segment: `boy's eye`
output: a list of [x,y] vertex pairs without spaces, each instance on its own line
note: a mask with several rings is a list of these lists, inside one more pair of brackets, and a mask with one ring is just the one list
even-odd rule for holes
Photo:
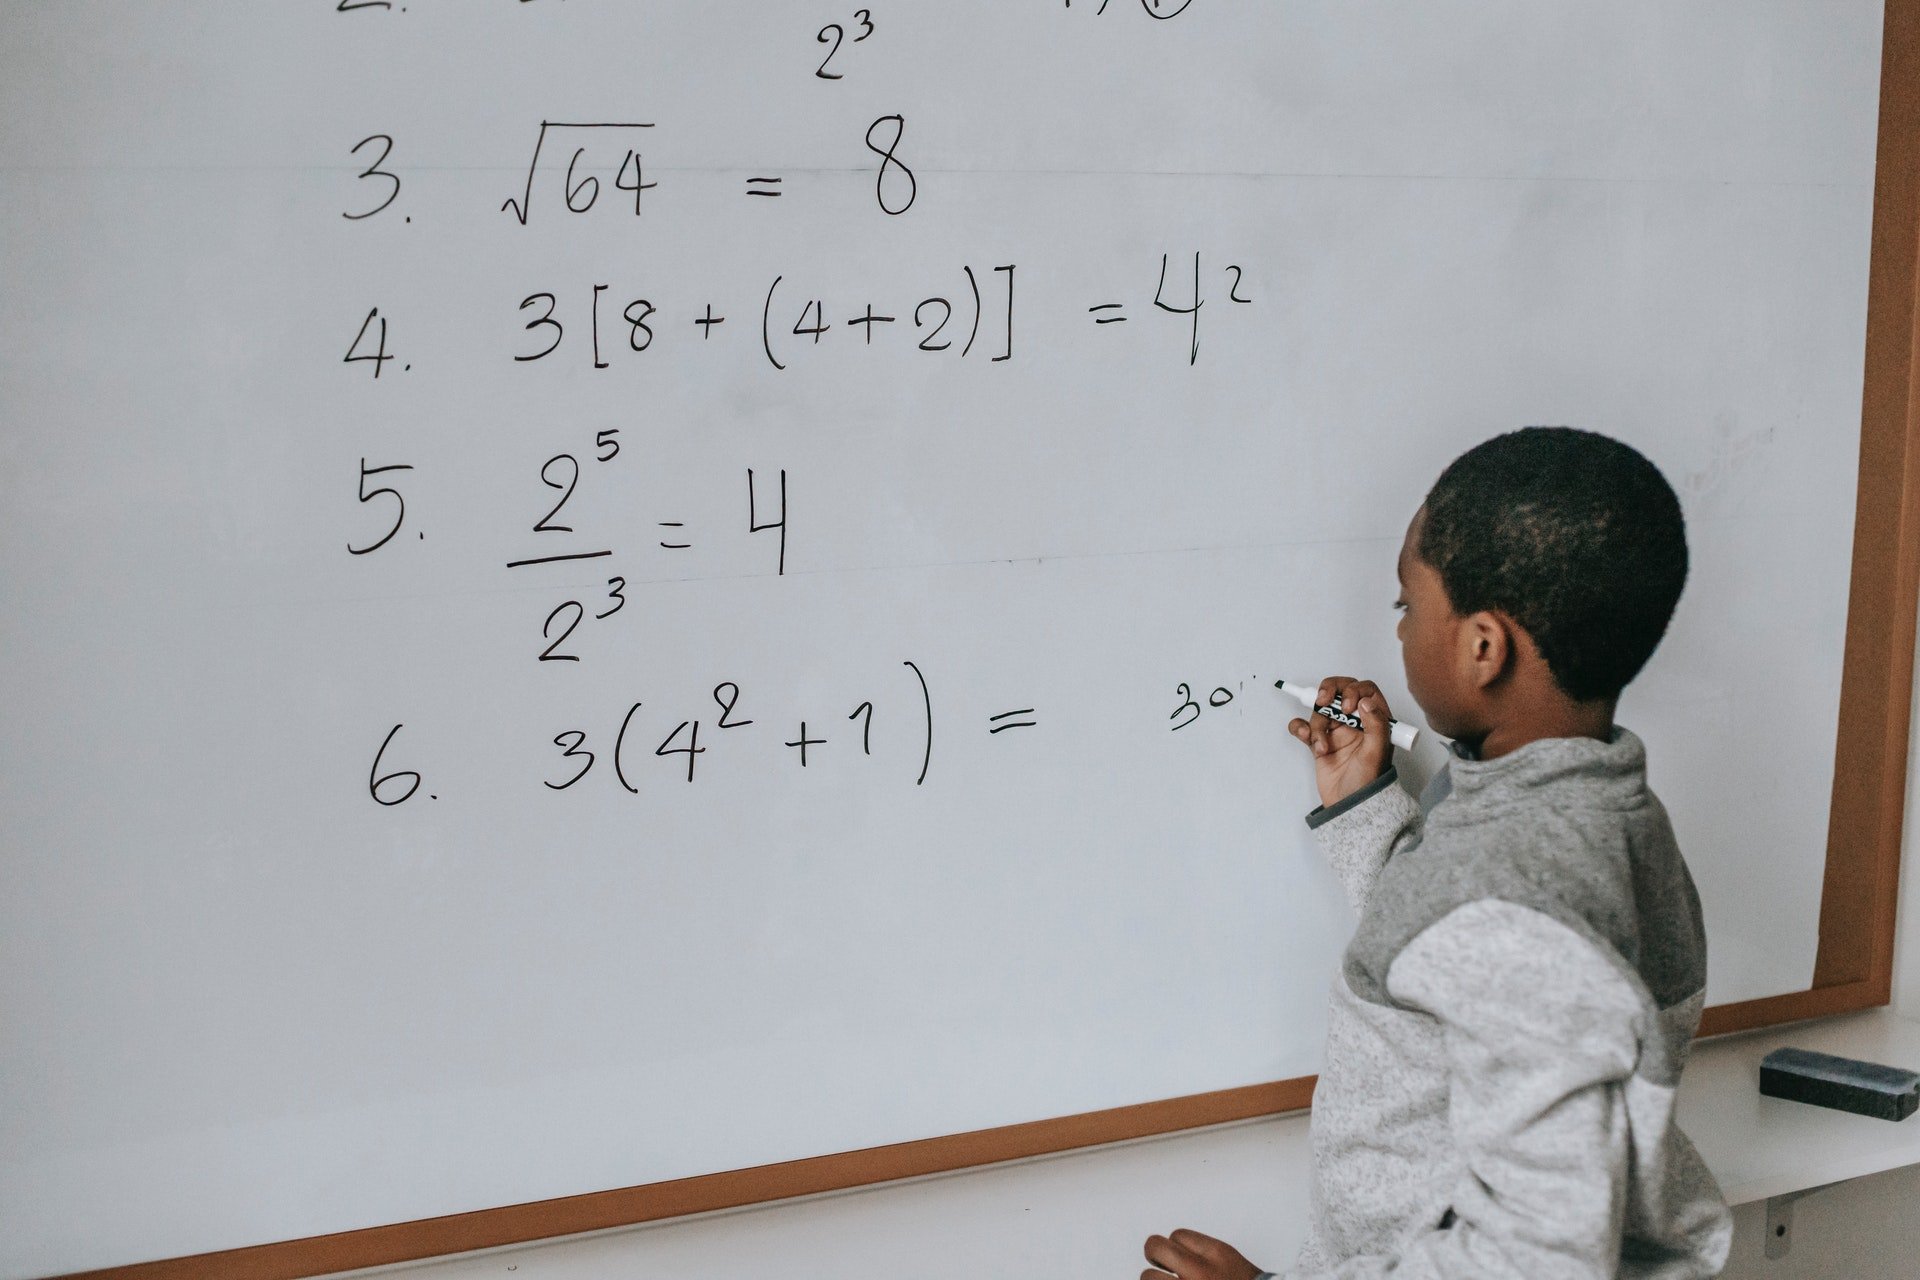
[[1404,611],[1408,608],[1407,602],[1403,599],[1394,599],[1392,606],[1395,610]]

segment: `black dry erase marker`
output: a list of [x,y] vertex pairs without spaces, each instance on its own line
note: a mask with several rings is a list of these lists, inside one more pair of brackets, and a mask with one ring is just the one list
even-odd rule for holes
[[[1363,724],[1358,716],[1339,708],[1337,699],[1334,705],[1321,706],[1316,704],[1317,686],[1310,686],[1297,682],[1279,680],[1274,683],[1277,689],[1300,702],[1313,713],[1330,719],[1339,724],[1362,730]],[[1390,721],[1390,736],[1393,745],[1407,751],[1412,748],[1420,732],[1418,728],[1404,722]]]

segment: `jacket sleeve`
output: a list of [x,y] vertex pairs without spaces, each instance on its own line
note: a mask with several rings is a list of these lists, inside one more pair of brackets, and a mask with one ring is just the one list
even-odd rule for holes
[[[1442,1028],[1450,1095],[1449,1123],[1459,1156],[1457,1176],[1434,1207],[1433,1223],[1401,1240],[1393,1254],[1353,1258],[1311,1280],[1607,1280],[1619,1267],[1632,1139],[1626,1087],[1638,1063],[1643,1004],[1635,988],[1604,953],[1584,936],[1541,912],[1502,901],[1482,900],[1458,908],[1414,938],[1388,970],[1388,994],[1399,1004],[1431,1014]],[[1309,1273],[1289,1273],[1289,1280],[1310,1280]]]
[[1322,806],[1310,812],[1306,819],[1340,881],[1357,916],[1364,912],[1374,880],[1393,854],[1418,838],[1423,822],[1420,806],[1405,789],[1397,785],[1397,770],[1391,767],[1380,777],[1331,806]]

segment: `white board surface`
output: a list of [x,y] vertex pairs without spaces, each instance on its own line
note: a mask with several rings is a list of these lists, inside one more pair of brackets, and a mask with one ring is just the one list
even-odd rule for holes
[[0,8],[0,707],[0,1276],[21,1277],[260,1243],[786,1160],[1304,1075],[1317,1070],[1323,996],[1351,920],[1300,819],[1313,787],[1272,678],[1373,674],[1408,717],[1389,602],[1404,523],[1447,460],[1495,431],[1546,421],[1606,430],[1649,453],[1686,501],[1695,570],[1669,639],[1623,703],[1702,887],[1716,1003],[1804,989],[1813,969],[1853,520],[1879,50],[1877,3],[1305,3],[981,0],[853,6],[705,0],[140,5],[80,0]]

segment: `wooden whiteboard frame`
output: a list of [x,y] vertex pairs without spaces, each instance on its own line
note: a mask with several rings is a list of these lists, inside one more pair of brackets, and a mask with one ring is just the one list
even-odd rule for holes
[[[1920,572],[1920,254],[1920,0],[1886,0],[1856,522],[1839,721],[1846,724],[1847,765],[1834,778],[1814,986],[1804,991],[1711,1008],[1701,1034],[1712,1035],[1887,1004],[1890,998]],[[1310,1103],[1315,1078],[1301,1078],[709,1175],[77,1274],[91,1280],[288,1280],[551,1238],[908,1178],[1301,1109]]]

